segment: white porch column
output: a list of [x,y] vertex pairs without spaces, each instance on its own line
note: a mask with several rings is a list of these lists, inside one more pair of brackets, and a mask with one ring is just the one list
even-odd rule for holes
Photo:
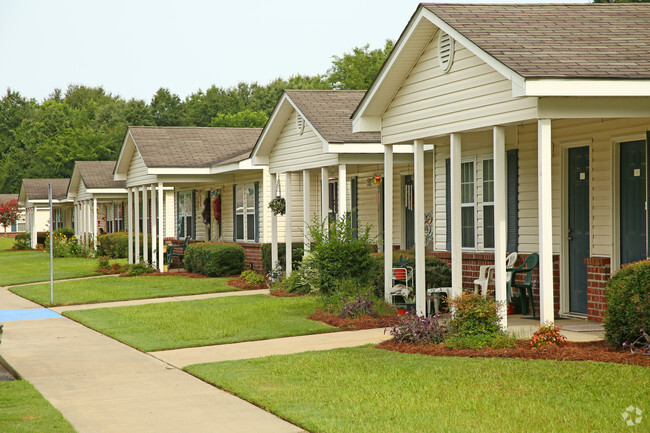
[[133,190],[134,206],[134,240],[135,246],[134,263],[138,263],[141,261],[140,250],[140,237],[139,220],[140,216],[139,207],[139,188],[135,187]]
[[73,219],[74,231],[75,235],[77,238],[78,240],[78,221],[77,210],[78,208],[76,200],[73,204]]
[[285,239],[286,261],[286,276],[288,277],[292,271],[292,189],[291,172],[285,172],[285,190],[286,202],[285,225]]
[[338,213],[337,217],[341,218],[345,218],[347,213],[347,166],[344,164],[340,164],[338,167]]
[[462,293],[462,231],[461,192],[461,134],[457,133],[452,133],[450,139],[450,154],[451,210],[451,254],[452,276],[452,297],[459,297]]
[[426,242],[425,235],[424,218],[425,214],[424,205],[424,140],[419,139],[414,141],[414,194],[415,198],[414,209],[415,273],[415,284],[416,310],[417,314],[421,316],[426,315],[426,297],[425,264],[425,246]]
[[89,248],[92,241],[91,236],[93,234],[92,221],[93,210],[92,209],[92,201],[87,199],[86,204],[86,211],[87,233],[87,237],[86,244]]
[[85,231],[84,238],[84,242],[86,246],[89,246],[90,236],[90,208],[89,201],[85,199],[84,204],[84,233]]
[[163,183],[159,181],[158,186],[158,209],[157,211],[158,221],[156,225],[157,227],[157,235],[158,246],[157,250],[158,254],[158,259],[159,271],[164,272],[164,254],[163,250],[164,232],[164,223],[165,219],[164,208],[164,198]]
[[97,234],[98,218],[97,199],[93,197],[93,215],[92,219],[93,225],[93,245],[95,250],[97,250]]
[[133,188],[127,188],[127,220],[128,242],[128,264],[134,264],[133,245]]
[[311,192],[310,179],[310,170],[303,170],[303,219],[304,217],[303,226],[303,235],[304,250],[305,254],[310,250],[309,237],[309,225],[311,221],[310,193]]
[[552,156],[551,125],[551,119],[538,119],[538,194],[539,224],[540,288],[540,323],[549,322],[554,322],[553,288],[553,247],[552,224]]
[[[322,221],[326,222],[328,221],[329,205],[329,171],[327,167],[321,167],[321,217]],[[325,227],[327,228],[327,223]]]
[[[271,270],[275,269],[276,265],[278,261],[278,225],[277,216],[272,211],[271,214]],[[272,198],[276,198],[277,185],[277,181],[276,174],[271,173],[269,177],[270,177],[270,182],[271,194]]]
[[498,313],[500,317],[500,326],[505,330],[507,326],[506,269],[505,259],[506,255],[506,219],[507,205],[506,174],[505,131],[504,127],[500,126],[493,127],[494,183],[494,232],[495,254],[495,297],[497,302],[500,303]]
[[156,192],[156,185],[151,183],[151,195],[150,199],[151,217],[151,237],[152,265],[154,268],[158,268],[157,245],[157,225]]
[[147,263],[149,260],[148,247],[149,243],[148,234],[148,193],[146,185],[142,187],[142,207],[143,231],[143,260]]
[[392,301],[390,293],[392,286],[393,250],[393,184],[394,180],[393,167],[393,145],[385,145],[384,148],[384,236],[384,289],[385,301],[390,303]]
[[36,207],[32,207],[31,212],[30,224],[32,225],[30,226],[31,232],[31,236],[30,240],[32,249],[36,248],[37,242],[37,209]]

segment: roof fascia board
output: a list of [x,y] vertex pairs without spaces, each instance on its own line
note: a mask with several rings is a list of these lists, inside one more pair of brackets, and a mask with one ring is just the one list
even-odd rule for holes
[[[128,166],[126,159],[130,160],[132,156],[132,150],[129,154],[125,154],[127,147],[129,143],[129,137],[131,137],[131,142],[135,151],[135,141],[132,136],[130,129],[128,129],[114,169],[114,180],[120,181],[127,180]],[[124,164],[127,164],[127,167],[123,167]]]
[[650,117],[650,97],[638,97],[634,98],[628,97],[542,97],[538,99],[538,117],[555,119],[564,118],[645,118]]
[[536,97],[557,96],[610,97],[637,97],[650,96],[650,80],[646,79],[641,80],[609,79],[549,78],[527,78],[522,89],[522,93],[516,96],[532,96]]
[[493,68],[507,79],[520,86],[524,84],[524,78],[513,70],[509,68],[492,56],[479,47],[473,42],[452,27],[432,12],[423,8],[422,12],[423,16],[445,32],[479,58]]
[[89,193],[94,194],[126,194],[128,189],[124,188],[95,188],[93,189],[89,189],[85,190]]
[[203,167],[199,168],[193,167],[155,167],[147,169],[147,174],[152,175],[202,175],[211,173],[211,169],[208,167]]
[[[270,136],[270,129],[275,126],[275,122],[279,121],[280,112],[288,98],[287,92],[283,92],[271,115],[257,141],[256,144],[251,153],[251,158],[256,162],[258,158],[263,159],[265,156],[267,159],[272,147],[265,146],[267,140],[272,141],[277,140],[277,133],[275,137]],[[286,119],[283,121],[286,123]]]

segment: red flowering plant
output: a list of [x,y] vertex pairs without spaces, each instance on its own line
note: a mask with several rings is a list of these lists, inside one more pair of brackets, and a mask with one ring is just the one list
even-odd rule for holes
[[20,209],[17,198],[4,203],[0,203],[0,226],[8,227],[16,223],[18,216],[20,212]]
[[531,349],[541,349],[548,345],[562,346],[566,341],[566,337],[560,334],[560,327],[556,326],[553,323],[547,322],[542,325],[538,325],[538,330],[536,331],[531,339]]

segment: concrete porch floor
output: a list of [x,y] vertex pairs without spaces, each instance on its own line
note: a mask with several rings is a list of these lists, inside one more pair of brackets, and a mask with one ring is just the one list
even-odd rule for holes
[[[555,325],[561,328],[561,333],[570,341],[581,342],[596,341],[604,339],[604,330],[602,322],[589,321],[585,319],[567,318],[556,318]],[[507,319],[508,328],[508,332],[518,338],[525,339],[530,338],[538,328],[539,320],[533,320],[531,316],[515,315],[509,315]]]

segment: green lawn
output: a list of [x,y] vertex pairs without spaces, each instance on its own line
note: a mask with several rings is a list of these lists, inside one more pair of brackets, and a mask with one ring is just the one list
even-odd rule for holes
[[229,297],[195,301],[174,302],[136,306],[108,308],[66,312],[65,315],[87,326],[143,351],[150,351],[257,340],[335,331],[337,329],[322,323],[305,319],[317,309],[317,300],[312,297],[281,298],[264,295]]
[[54,284],[54,304],[50,304],[50,283],[35,285],[14,287],[10,291],[47,307],[52,306],[82,304],[123,300],[139,299],[209,293],[237,291],[237,289],[225,283],[231,278],[191,278],[173,275],[166,276],[112,277],[60,282]]
[[[7,251],[13,244],[13,239],[9,242],[4,238],[0,238],[0,282],[1,286],[50,280],[50,272],[49,254],[47,252],[30,250],[22,251]],[[54,258],[54,279],[62,279],[96,275],[95,271],[97,264],[97,259],[75,258]],[[125,264],[127,259],[121,259],[116,261]]]
[[75,432],[74,428],[64,418],[31,384],[24,380],[8,382],[0,382],[0,432],[5,433],[59,432]]
[[[437,357],[396,353],[365,346],[363,347],[188,366],[187,371],[282,417],[313,433],[444,432],[628,432],[633,430],[623,422],[621,414],[629,405],[639,406],[646,413],[650,412],[650,378],[648,368],[589,362],[551,361],[527,361],[518,359]],[[650,421],[644,415],[640,430],[649,431]]]

